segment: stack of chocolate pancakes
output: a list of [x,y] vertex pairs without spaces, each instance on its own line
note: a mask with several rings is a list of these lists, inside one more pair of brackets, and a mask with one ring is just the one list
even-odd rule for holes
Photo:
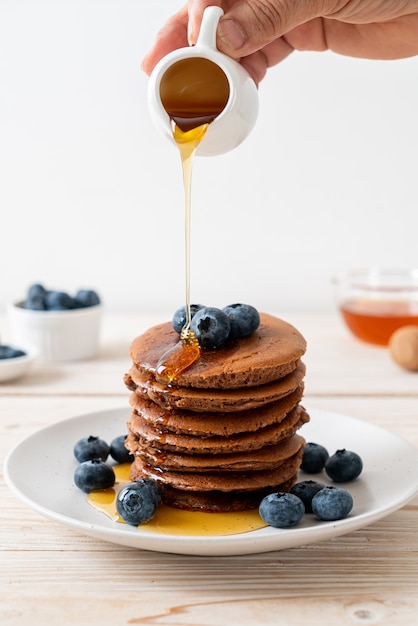
[[201,357],[169,384],[157,378],[157,365],[162,355],[180,341],[170,322],[153,327],[133,341],[131,348],[132,367],[125,377],[125,383],[132,392],[130,402],[132,408],[126,445],[135,458],[131,468],[131,480],[147,477],[159,480],[163,490],[163,502],[179,508],[208,511],[233,511],[256,508],[266,493],[279,490],[288,491],[296,480],[305,441],[296,431],[310,418],[300,403],[303,393],[304,364],[300,360],[306,349],[306,341],[293,326],[273,316],[260,313],[260,326],[251,336],[227,342],[217,350],[201,350]]

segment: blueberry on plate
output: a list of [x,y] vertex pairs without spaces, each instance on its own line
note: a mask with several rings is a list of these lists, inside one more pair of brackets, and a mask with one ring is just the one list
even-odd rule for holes
[[74,299],[74,303],[76,308],[84,308],[99,305],[100,303],[100,298],[96,291],[88,289],[79,289],[75,295]]
[[117,511],[124,521],[132,525],[137,526],[150,520],[154,515],[158,506],[161,501],[161,497],[158,485],[150,479],[145,478],[128,484],[120,490],[117,496],[116,503]]
[[59,291],[52,290],[48,291],[45,297],[45,306],[46,310],[56,311],[63,310],[69,310],[74,308],[74,300],[67,292]]
[[302,501],[305,507],[305,512],[308,513],[312,512],[312,500],[315,494],[326,486],[326,485],[316,481],[311,480],[307,480],[296,483],[291,489],[290,493],[299,497]]
[[247,336],[253,333],[258,327],[260,323],[260,316],[258,311],[252,305],[238,303],[229,305],[223,308],[230,321],[230,338],[239,338]]
[[326,462],[329,457],[329,453],[325,447],[319,444],[313,442],[309,442],[305,444],[303,452],[302,462],[300,468],[305,472],[311,474],[319,473],[324,469]]
[[327,461],[325,465],[325,471],[330,478],[335,482],[346,482],[351,481],[358,477],[362,471],[363,467],[362,459],[360,457],[357,453],[344,449],[339,449]]
[[326,486],[315,494],[312,500],[312,512],[320,519],[326,521],[333,521],[345,518],[349,514],[353,507],[353,499],[350,493],[344,489],[332,486]]
[[4,345],[0,345],[0,358],[1,360],[6,359],[10,359],[24,356],[27,354],[25,352],[19,349],[14,348],[8,345],[2,344]]
[[228,316],[220,309],[213,307],[204,307],[195,314],[191,322],[190,328],[194,333],[201,347],[211,349],[220,347],[228,338],[230,330],[230,322]]
[[[182,330],[186,324],[187,318],[187,312],[186,305],[178,309],[174,314],[172,320],[172,325],[175,331],[180,334]],[[190,304],[190,315],[192,319],[197,312],[205,306],[201,304]]]
[[305,508],[301,499],[295,495],[287,492],[277,492],[268,495],[262,499],[259,508],[260,517],[269,525],[278,528],[284,528],[296,525],[302,518],[305,512]]
[[106,489],[113,486],[115,482],[115,477],[114,470],[100,459],[92,459],[83,462],[77,467],[74,473],[74,481],[77,487],[86,493],[89,493],[94,490]]
[[89,436],[81,439],[74,445],[74,457],[81,463],[88,460],[97,459],[104,461],[108,458],[110,448],[109,444],[99,437],[97,436]]
[[122,435],[117,437],[116,437],[111,441],[110,448],[110,455],[116,462],[121,463],[129,463],[133,461],[134,457],[128,450],[125,445],[127,435]]

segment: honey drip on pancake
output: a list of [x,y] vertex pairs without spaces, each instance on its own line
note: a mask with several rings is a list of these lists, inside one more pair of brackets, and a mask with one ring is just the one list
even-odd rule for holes
[[189,329],[183,338],[183,332],[179,342],[177,343],[161,357],[157,365],[156,372],[157,379],[169,384],[181,373],[196,361],[200,356],[200,346],[193,332]]
[[184,191],[185,195],[185,238],[186,248],[185,252],[186,262],[186,322],[181,334],[180,341],[172,348],[162,355],[157,365],[156,374],[158,380],[169,384],[180,374],[197,360],[200,355],[200,348],[197,340],[193,332],[190,328],[191,317],[190,308],[190,233],[191,211],[191,178],[193,157],[198,146],[204,137],[210,123],[205,123],[184,132],[172,119],[173,137],[179,149],[182,163]]

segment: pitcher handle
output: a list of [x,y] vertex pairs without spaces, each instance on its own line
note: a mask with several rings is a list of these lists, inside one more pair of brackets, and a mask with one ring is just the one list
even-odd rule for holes
[[218,24],[220,19],[224,13],[221,7],[213,6],[209,6],[204,11],[200,30],[196,45],[196,46],[207,47],[214,49],[216,49],[216,36]]

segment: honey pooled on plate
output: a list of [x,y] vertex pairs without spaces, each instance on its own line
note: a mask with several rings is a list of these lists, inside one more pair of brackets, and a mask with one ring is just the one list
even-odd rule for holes
[[[268,526],[259,515],[257,510],[223,513],[211,513],[196,511],[187,511],[166,506],[160,504],[154,517],[149,521],[137,527],[142,531],[162,534],[190,536],[218,536],[244,533]],[[127,484],[131,482],[129,478],[130,464],[122,464],[114,467],[116,481],[113,488],[89,492],[87,499],[89,504],[116,522],[125,523],[119,515],[116,508],[116,498],[119,491]]]

